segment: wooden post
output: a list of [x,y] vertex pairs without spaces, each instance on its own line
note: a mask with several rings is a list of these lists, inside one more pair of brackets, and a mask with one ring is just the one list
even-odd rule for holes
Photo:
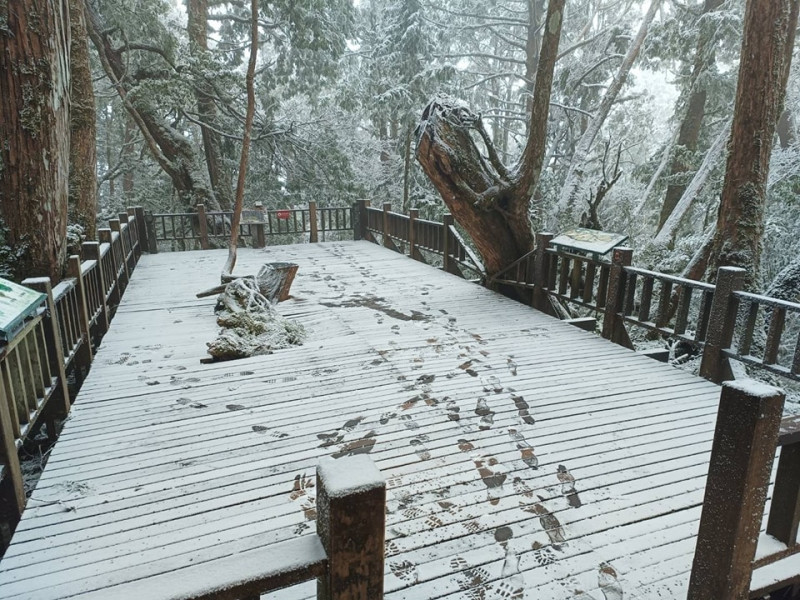
[[71,407],[65,367],[65,360],[57,313],[53,296],[51,282],[48,276],[25,279],[22,284],[46,295],[46,305],[47,309],[44,329],[46,346],[51,372],[58,376],[57,388],[54,396],[57,400],[57,404],[53,407],[58,415],[64,417],[68,414]]
[[372,461],[366,455],[357,455],[351,458],[335,459],[323,459],[317,467],[317,531],[328,558],[328,568],[326,574],[318,580],[317,600],[381,600],[383,596],[386,488],[384,479]]
[[609,273],[609,279],[602,333],[602,337],[629,348],[633,348],[624,325],[624,319],[620,314],[623,310],[625,297],[626,279],[624,268],[632,264],[632,249],[625,247],[618,247],[613,250],[612,262]]
[[68,265],[67,272],[68,276],[74,278],[76,282],[76,288],[78,303],[78,315],[79,327],[83,340],[75,359],[78,368],[88,372],[93,359],[91,344],[89,313],[86,298],[85,287],[82,274],[80,257],[73,255],[68,258]]
[[107,288],[100,258],[100,250],[98,242],[84,242],[82,245],[82,253],[86,260],[95,260],[97,264],[99,287],[97,291],[98,296],[97,301],[101,307],[98,322],[101,338],[108,331],[110,323],[108,309],[105,297],[105,291]]
[[699,374],[704,377],[716,383],[733,379],[728,359],[722,355],[722,350],[729,348],[732,342],[738,309],[738,302],[734,296],[734,292],[743,288],[746,270],[735,267],[721,267],[717,274],[717,280],[710,311],[707,334],[702,356]]
[[419,217],[419,211],[416,207],[409,210],[409,224],[408,222],[409,232],[408,238],[409,246],[409,257],[418,261],[419,252],[417,248],[416,235],[416,221]]
[[[122,248],[122,258],[121,256],[123,274],[119,277],[122,281],[122,286],[120,289],[120,299],[124,288],[130,280],[130,272],[129,274],[125,253],[125,247],[121,231],[121,222],[117,219],[111,219],[109,222],[110,229],[114,232],[118,233],[120,240],[120,244]],[[112,255],[113,253],[113,235],[110,241],[112,245]],[[120,265],[115,265],[118,270],[119,270]]]
[[800,522],[800,441],[782,446],[778,466],[772,498],[767,527],[767,533],[790,547],[795,546]]
[[147,241],[147,246],[149,254],[158,254],[158,245],[155,224],[155,219],[151,211],[150,212],[145,213],[145,226]]
[[383,206],[382,235],[383,237],[383,246],[387,248],[392,248],[393,244],[391,239],[389,235],[389,213],[391,210],[391,203],[384,203]]
[[206,251],[209,247],[208,228],[207,218],[204,204],[196,204],[196,210],[198,221],[198,229],[200,240],[201,249]]
[[785,395],[778,389],[752,381],[725,382],[722,389],[693,566],[689,585],[688,600],[706,600],[714,598],[729,600],[746,600],[749,596],[752,569],[779,431]]
[[[108,305],[115,306],[119,304],[121,299],[120,280],[118,273],[118,266],[113,252],[112,239],[112,233],[110,229],[104,228],[97,229],[100,242],[109,244],[109,251],[108,253],[112,268],[111,269],[115,284],[110,296],[108,299]],[[111,281],[107,283],[110,285]]]
[[450,237],[450,232],[449,227],[454,224],[454,219],[452,215],[448,213],[445,213],[442,218],[443,222],[442,224],[443,228],[443,270],[447,272],[451,272],[451,259],[449,255],[451,250]]
[[142,222],[137,219],[135,209],[134,207],[127,208],[129,228],[132,246],[134,251],[134,263],[137,264],[142,252],[142,248],[140,230],[142,227]]
[[9,399],[7,395],[5,386],[2,380],[2,371],[0,371],[0,462],[3,466],[12,488],[12,502],[13,518],[16,522],[21,516],[25,507],[26,499],[24,484],[15,438],[14,429],[9,408]]
[[546,252],[554,235],[548,232],[544,232],[535,234],[534,276],[533,279],[534,286],[532,298],[533,300],[533,307],[548,314],[553,314],[548,295],[545,289],[548,285],[549,277],[548,275],[550,263]]
[[139,240],[140,253],[149,252],[149,246],[148,233],[145,221],[145,215],[143,207],[139,206],[133,208],[134,214],[136,219],[138,240]]
[[367,231],[367,200],[361,200],[354,203],[352,210],[353,212],[353,230],[354,240],[368,240]]
[[318,243],[318,232],[317,213],[317,209],[316,202],[310,200],[309,205],[309,211],[310,233],[310,243]]

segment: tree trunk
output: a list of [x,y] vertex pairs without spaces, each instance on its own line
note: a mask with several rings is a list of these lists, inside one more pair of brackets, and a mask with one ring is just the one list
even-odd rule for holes
[[83,5],[83,0],[69,0],[71,40],[71,55],[70,59],[71,75],[71,127],[69,193],[70,220],[81,225],[88,239],[96,240],[97,200],[96,112],[91,69],[89,58],[88,38]]
[[120,160],[122,167],[122,184],[123,198],[126,203],[133,199],[134,189],[134,141],[135,137],[134,133],[136,125],[130,115],[126,114],[125,124],[123,138],[123,145],[120,152]]
[[759,279],[761,244],[764,226],[764,213],[769,165],[777,122],[782,112],[798,17],[798,0],[747,0],[743,38],[729,155],[709,265],[714,273],[719,266],[734,266],[746,268],[748,272],[746,282],[750,289],[756,288]]
[[411,150],[413,134],[413,126],[410,121],[406,127],[406,131],[403,149],[404,157],[403,188],[403,211],[406,215],[409,209],[413,207],[409,206],[410,200],[411,178],[412,159]]
[[576,204],[585,175],[585,170],[591,148],[614,104],[640,51],[646,36],[650,24],[656,15],[662,0],[651,0],[649,9],[644,17],[638,32],[626,54],[618,71],[605,93],[599,106],[586,129],[581,136],[575,148],[557,206],[557,217],[571,223],[577,208]]
[[791,110],[787,109],[782,112],[777,128],[780,145],[782,149],[787,149],[796,143],[796,127],[794,117]]
[[[220,138],[214,129],[219,129],[217,118],[217,108],[210,89],[211,87],[202,74],[197,74],[195,78],[195,94],[197,101],[205,159],[212,188],[221,208],[228,209],[233,208],[232,187],[232,173],[224,163]],[[192,54],[203,64],[208,53],[207,34],[208,0],[187,0],[188,32]]]
[[227,260],[223,268],[223,277],[232,274],[236,261],[240,220],[243,206],[243,200],[249,155],[251,133],[255,110],[255,97],[254,82],[258,48],[259,24],[258,0],[251,0],[251,26],[250,53],[246,78],[247,104],[239,169],[231,228],[231,235]]
[[69,94],[70,84],[70,51],[69,8],[67,0],[16,0],[10,9],[7,2],[0,4],[0,171],[0,211],[10,232],[9,244],[26,250],[17,274],[26,276],[45,275],[59,281],[65,260],[69,170],[70,128]]
[[[689,82],[689,97],[678,137],[676,151],[670,166],[669,176],[674,179],[682,175],[686,175],[691,168],[686,156],[681,153],[696,151],[701,127],[705,112],[705,106],[707,95],[706,86],[699,84],[702,73],[708,70],[715,60],[713,44],[709,44],[709,28],[701,28],[698,38],[695,58]],[[665,196],[661,211],[657,230],[660,230],[682,196],[686,188],[686,184],[682,182],[669,184]],[[704,15],[717,10],[724,0],[705,0],[703,12]]]
[[[533,248],[533,239],[529,222],[530,198],[541,172],[544,157],[553,71],[558,51],[565,0],[551,0],[548,7],[531,111],[528,140],[519,163],[513,170],[508,170],[502,163],[480,117],[458,102],[438,97],[425,108],[417,132],[417,159],[455,218],[473,239],[490,277]],[[471,137],[470,130],[477,132],[483,142],[488,161]]]
[[188,205],[203,204],[211,210],[219,210],[220,207],[213,193],[202,178],[195,149],[182,133],[171,126],[160,116],[154,113],[150,107],[135,104],[128,98],[128,90],[123,82],[123,77],[126,72],[126,64],[122,51],[114,49],[110,37],[110,30],[104,26],[102,19],[90,0],[85,0],[88,33],[98,53],[99,58],[105,72],[120,97],[125,108],[137,124],[152,155],[164,172],[169,176],[183,203]]

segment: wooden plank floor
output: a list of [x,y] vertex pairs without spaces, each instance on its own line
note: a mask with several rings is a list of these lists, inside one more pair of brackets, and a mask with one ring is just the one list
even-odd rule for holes
[[[193,294],[216,283],[226,254],[222,250],[144,256],[0,568],[0,597],[7,599],[113,598],[115,585],[206,562],[314,531],[314,468],[321,456],[368,452],[388,480],[386,594],[392,600],[505,598],[611,600],[685,597],[719,393],[713,384],[633,353],[479,287],[366,242],[290,246],[241,251],[237,273],[254,273],[263,261],[290,260],[300,264],[290,300],[280,305],[281,313],[304,323],[309,337],[304,345],[268,356],[211,365],[198,363],[216,332],[212,299],[198,300]],[[312,598],[313,583],[276,593],[270,598]]]

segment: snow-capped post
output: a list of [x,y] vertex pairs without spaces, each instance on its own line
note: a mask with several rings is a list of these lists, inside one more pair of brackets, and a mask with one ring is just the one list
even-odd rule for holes
[[443,231],[442,234],[443,270],[446,272],[452,272],[452,267],[450,254],[451,250],[450,235],[450,228],[454,223],[454,219],[451,213],[445,213],[442,218],[442,227]]
[[93,355],[91,345],[90,324],[88,307],[86,299],[86,287],[83,279],[80,259],[78,255],[73,255],[68,258],[67,273],[68,276],[75,279],[76,293],[78,304],[76,310],[79,330],[83,339],[75,359],[77,368],[87,373],[93,360]]
[[151,254],[158,254],[158,244],[155,223],[155,218],[152,212],[146,212],[144,218],[148,252]]
[[318,600],[355,600],[360,599],[379,600],[383,598],[386,487],[384,477],[367,455],[357,455],[349,458],[336,459],[328,458],[321,460],[317,468],[317,532],[328,558],[328,567],[324,576],[318,579]]
[[[57,375],[58,379],[56,395],[57,399],[53,401],[53,409],[57,416],[64,417],[69,414],[71,404],[70,399],[65,368],[65,362],[58,318],[53,295],[51,281],[49,277],[26,278],[21,284],[46,295],[46,304],[47,310],[44,317],[44,328],[45,342],[51,373]],[[55,430],[49,431],[51,436],[55,436]]]
[[[114,287],[107,301],[109,306],[115,306],[119,304],[121,299],[120,281],[119,274],[119,265],[117,264],[112,245],[112,234],[111,229],[105,228],[99,228],[97,231],[100,242],[109,245],[108,253],[111,266],[111,273],[114,280]],[[111,281],[106,284],[110,285]]]
[[391,203],[384,203],[382,207],[383,211],[382,228],[383,246],[390,249],[394,246],[391,239],[389,235],[389,214],[391,210]]
[[710,460],[704,500],[687,600],[706,600],[710,598],[723,598],[731,600],[746,600],[749,596],[753,565],[778,437],[785,396],[779,389],[750,380],[740,380],[723,384]]
[[409,248],[409,257],[415,260],[419,260],[419,252],[417,248],[416,237],[416,221],[419,217],[419,210],[416,208],[411,208],[409,211],[408,236]]
[[132,208],[135,217],[139,244],[139,253],[149,252],[150,245],[148,238],[148,232],[145,221],[144,209],[140,205]]
[[[122,284],[123,289],[126,287],[130,279],[130,275],[128,271],[126,256],[127,254],[123,244],[123,240],[120,219],[111,219],[108,221],[111,231],[117,233],[121,249],[121,264],[114,264],[118,272],[122,271],[122,274],[117,279],[123,279]],[[112,247],[112,255],[113,253],[113,233],[108,240]],[[120,297],[121,299],[122,289],[120,291]]]
[[100,314],[97,321],[97,325],[99,329],[99,336],[102,337],[108,331],[110,323],[108,309],[105,296],[105,292],[108,288],[105,279],[105,274],[101,264],[99,242],[83,242],[81,250],[82,254],[85,260],[94,260],[96,263],[98,286],[93,290],[96,295],[95,300],[100,308]]
[[310,233],[310,237],[309,241],[312,243],[317,243],[318,241],[317,207],[315,201],[309,201],[309,215]]
[[532,303],[534,308],[547,314],[553,314],[545,289],[548,285],[549,277],[549,262],[547,252],[546,252],[554,235],[548,232],[535,233],[535,251],[533,267],[533,276],[532,281],[534,285],[532,297]]
[[781,445],[781,451],[773,491],[766,533],[772,536],[790,548],[796,545],[798,529],[800,522],[800,438],[799,440],[786,442]]
[[198,222],[198,230],[201,248],[203,250],[207,250],[209,246],[208,229],[207,218],[204,204],[198,204],[196,207],[196,211]]
[[632,265],[632,249],[625,247],[618,247],[613,249],[612,262],[609,272],[609,279],[602,333],[602,337],[620,345],[632,348],[631,344],[624,326],[624,318],[622,314],[624,306],[626,281],[625,267]]
[[733,379],[728,359],[722,355],[722,351],[730,347],[733,338],[739,304],[733,292],[743,289],[746,273],[745,269],[734,267],[721,267],[718,271],[715,289],[710,312],[706,339],[704,345],[699,374],[717,384],[727,380]]
[[354,240],[368,240],[367,233],[367,207],[368,205],[366,200],[360,200],[355,203],[353,207],[353,218]]

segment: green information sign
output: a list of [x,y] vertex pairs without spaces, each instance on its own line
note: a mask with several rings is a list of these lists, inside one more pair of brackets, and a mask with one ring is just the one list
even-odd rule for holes
[[35,313],[38,308],[45,300],[46,295],[2,278],[0,278],[0,340],[7,341],[13,338],[16,333],[23,327],[26,319]]

